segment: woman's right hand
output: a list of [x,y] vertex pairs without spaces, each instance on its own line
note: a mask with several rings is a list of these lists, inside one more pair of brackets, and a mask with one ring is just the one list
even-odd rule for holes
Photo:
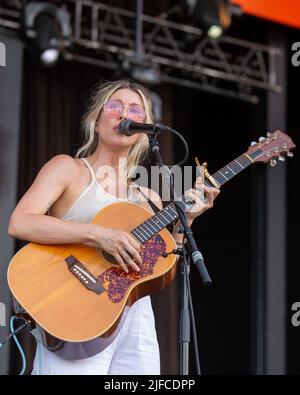
[[140,255],[140,249],[141,245],[137,241],[137,240],[126,231],[110,229],[111,228],[100,227],[96,225],[98,229],[97,228],[96,236],[94,239],[94,243],[99,247],[114,257],[117,262],[124,271],[128,274],[128,266],[135,270],[139,272],[140,270],[138,265],[142,264],[142,259]]

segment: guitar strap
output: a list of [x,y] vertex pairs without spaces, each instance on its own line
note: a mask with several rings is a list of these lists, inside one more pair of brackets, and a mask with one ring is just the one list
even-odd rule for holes
[[160,210],[160,209],[146,194],[141,190],[140,186],[137,186],[137,188],[142,195],[146,198],[146,200],[150,206],[151,208],[154,212],[156,215]]

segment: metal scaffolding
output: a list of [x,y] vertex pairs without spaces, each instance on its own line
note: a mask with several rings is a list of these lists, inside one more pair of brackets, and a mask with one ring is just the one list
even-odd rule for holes
[[[259,91],[281,92],[281,88],[277,82],[277,76],[270,71],[269,65],[282,55],[279,49],[272,47],[227,36],[226,35],[216,41],[207,38],[200,28],[171,21],[172,9],[156,17],[146,15],[142,13],[143,0],[137,0],[136,12],[110,6],[101,2],[86,0],[68,0],[64,2],[71,16],[72,32],[70,39],[71,45],[66,50],[64,55],[67,60],[84,62],[124,73],[141,68],[146,72],[150,71],[155,72],[162,82],[170,83],[228,96],[255,103],[259,102]],[[20,15],[24,2],[20,0],[3,0],[0,6],[0,27],[6,31],[10,30],[21,31]]]

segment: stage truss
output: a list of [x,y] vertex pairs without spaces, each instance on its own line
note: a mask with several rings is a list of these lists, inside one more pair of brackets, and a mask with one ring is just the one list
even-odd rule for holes
[[[135,11],[131,11],[121,8],[113,7],[102,2],[86,0],[68,0],[63,2],[70,13],[72,33],[70,39],[70,44],[65,51],[64,55],[66,60],[83,62],[110,69],[123,74],[138,69],[154,71],[162,82],[174,84],[206,91],[248,101],[252,103],[258,103],[261,91],[281,92],[281,88],[277,82],[276,73],[270,71],[270,66],[282,53],[276,48],[227,36],[215,41],[208,39],[199,28],[172,21],[173,9],[156,17],[142,14],[141,7]],[[0,2],[0,29],[5,32],[20,32],[21,27],[20,16],[24,2],[20,0],[8,0]],[[141,6],[143,0],[137,0]]]

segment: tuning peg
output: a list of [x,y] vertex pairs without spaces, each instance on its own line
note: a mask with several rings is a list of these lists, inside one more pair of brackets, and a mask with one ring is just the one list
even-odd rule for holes
[[273,158],[270,162],[270,166],[273,167],[275,167],[277,165],[277,161],[274,159]]
[[257,142],[256,141],[252,141],[251,144],[251,146],[253,146],[257,144]]
[[263,142],[265,139],[265,137],[260,137],[259,140],[259,142]]
[[292,152],[287,152],[287,156],[291,158],[295,156],[294,155]]
[[283,156],[279,155],[278,157],[279,161],[284,162],[285,162],[285,158]]

